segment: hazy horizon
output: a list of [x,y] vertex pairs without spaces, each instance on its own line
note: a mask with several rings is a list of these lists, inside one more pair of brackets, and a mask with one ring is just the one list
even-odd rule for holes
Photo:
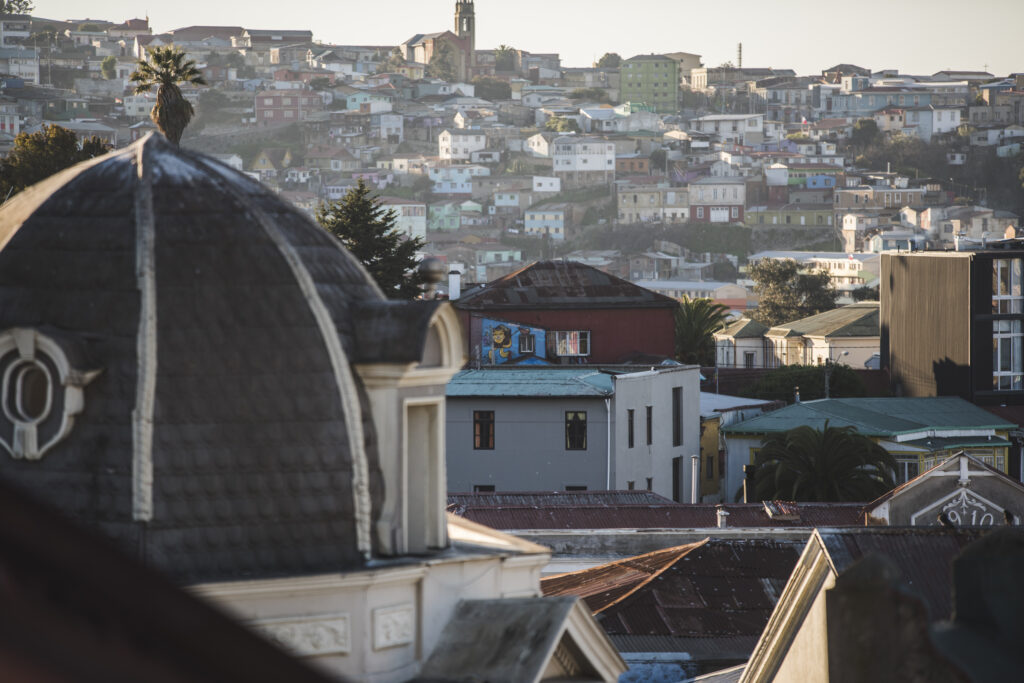
[[[977,25],[967,40],[950,30],[965,25],[963,5],[949,0],[893,2],[865,0],[855,7],[830,13],[811,0],[783,0],[774,3],[734,0],[729,11],[716,17],[695,3],[637,0],[626,7],[610,0],[591,0],[581,13],[568,2],[476,0],[477,49],[489,49],[504,44],[534,52],[559,52],[564,66],[588,66],[605,52],[617,52],[625,58],[641,53],[685,51],[702,55],[703,62],[711,67],[737,58],[737,44],[743,42],[743,63],[748,66],[795,69],[801,75],[815,74],[836,63],[852,63],[874,70],[894,68],[909,74],[929,74],[946,69],[988,71],[998,76],[1024,70],[1024,58],[1013,53],[1024,20],[1024,3],[1017,0],[978,0],[969,7]],[[149,15],[154,33],[192,25],[235,25],[258,29],[313,30],[314,39],[325,43],[396,45],[417,34],[452,29],[455,0],[398,0],[363,5],[312,0],[303,4],[301,12],[292,12],[268,3],[255,7],[241,0],[222,0],[216,3],[182,0],[167,6],[134,0],[37,0],[32,15],[52,19],[102,19],[116,21]]]

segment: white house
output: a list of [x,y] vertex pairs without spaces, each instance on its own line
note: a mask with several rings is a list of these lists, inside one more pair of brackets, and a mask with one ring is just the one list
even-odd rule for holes
[[591,185],[610,184],[615,178],[615,146],[612,142],[599,138],[587,136],[562,136],[555,139],[553,146],[553,171],[567,187],[578,187]]
[[840,364],[863,369],[867,360],[879,352],[880,335],[879,318],[879,302],[866,301],[837,308],[795,321],[775,326],[764,334],[766,367],[778,367],[786,365],[813,365]]
[[700,133],[716,135],[723,141],[746,145],[756,145],[765,142],[765,123],[763,114],[744,114],[740,115],[709,115],[696,118],[690,121],[690,126],[692,130]]
[[469,161],[472,152],[483,150],[487,145],[487,139],[485,134],[478,130],[454,130],[446,129],[439,134],[438,139],[439,156],[443,159]]
[[396,227],[399,232],[413,239],[417,238],[426,239],[427,221],[427,207],[424,203],[406,199],[390,197],[382,197],[378,199],[383,206],[396,212]]
[[740,367],[749,369],[766,367],[765,360],[765,347],[764,334],[768,331],[768,327],[756,321],[743,317],[714,334],[716,349],[716,366],[728,368]]

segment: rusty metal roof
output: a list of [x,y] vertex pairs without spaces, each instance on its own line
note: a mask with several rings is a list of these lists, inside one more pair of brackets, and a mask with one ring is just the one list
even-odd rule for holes
[[572,261],[539,261],[487,284],[467,291],[454,304],[458,309],[473,310],[518,309],[560,309],[568,307],[575,309],[640,308],[678,308],[678,301],[604,272],[591,266]]
[[[466,494],[461,496],[457,504],[449,506],[449,511],[490,527],[503,530],[566,529],[601,529],[634,528],[646,529],[717,528],[717,506],[713,504],[630,504],[581,501],[577,504],[561,504],[539,500],[519,503],[495,504],[480,503]],[[731,503],[720,506],[729,513],[727,527],[830,527],[863,526],[863,503],[785,503],[785,515],[770,514],[762,503]],[[484,497],[495,494],[476,494]]]
[[[803,541],[716,539],[705,539],[700,542],[657,551],[588,569],[541,579],[544,595],[577,595],[587,603],[609,636],[670,637],[674,639],[729,639],[741,636],[756,638],[762,631],[801,553]],[[745,660],[750,650],[738,655]]]

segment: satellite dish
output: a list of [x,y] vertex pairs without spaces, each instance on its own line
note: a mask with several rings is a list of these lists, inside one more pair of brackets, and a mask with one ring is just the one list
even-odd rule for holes
[[1004,239],[1014,239],[1016,236],[1016,230],[1012,225],[1007,227],[1004,233]]

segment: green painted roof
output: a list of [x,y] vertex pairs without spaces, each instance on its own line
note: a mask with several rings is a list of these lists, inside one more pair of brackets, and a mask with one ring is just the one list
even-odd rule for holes
[[798,403],[725,428],[723,432],[730,434],[764,434],[782,432],[804,425],[822,429],[826,421],[833,427],[853,426],[860,433],[868,436],[885,437],[933,429],[938,430],[1012,429],[1016,426],[958,397],[934,397],[930,398],[860,398],[826,399]]
[[767,332],[767,336],[778,337],[803,336],[846,337],[876,337],[880,335],[879,302],[862,302],[837,308],[789,323],[776,326]]
[[518,367],[514,368],[495,368],[463,370],[455,375],[447,385],[446,396],[451,398],[466,397],[524,397],[543,398],[566,397],[584,397],[605,398],[614,394],[612,374],[591,368]]

